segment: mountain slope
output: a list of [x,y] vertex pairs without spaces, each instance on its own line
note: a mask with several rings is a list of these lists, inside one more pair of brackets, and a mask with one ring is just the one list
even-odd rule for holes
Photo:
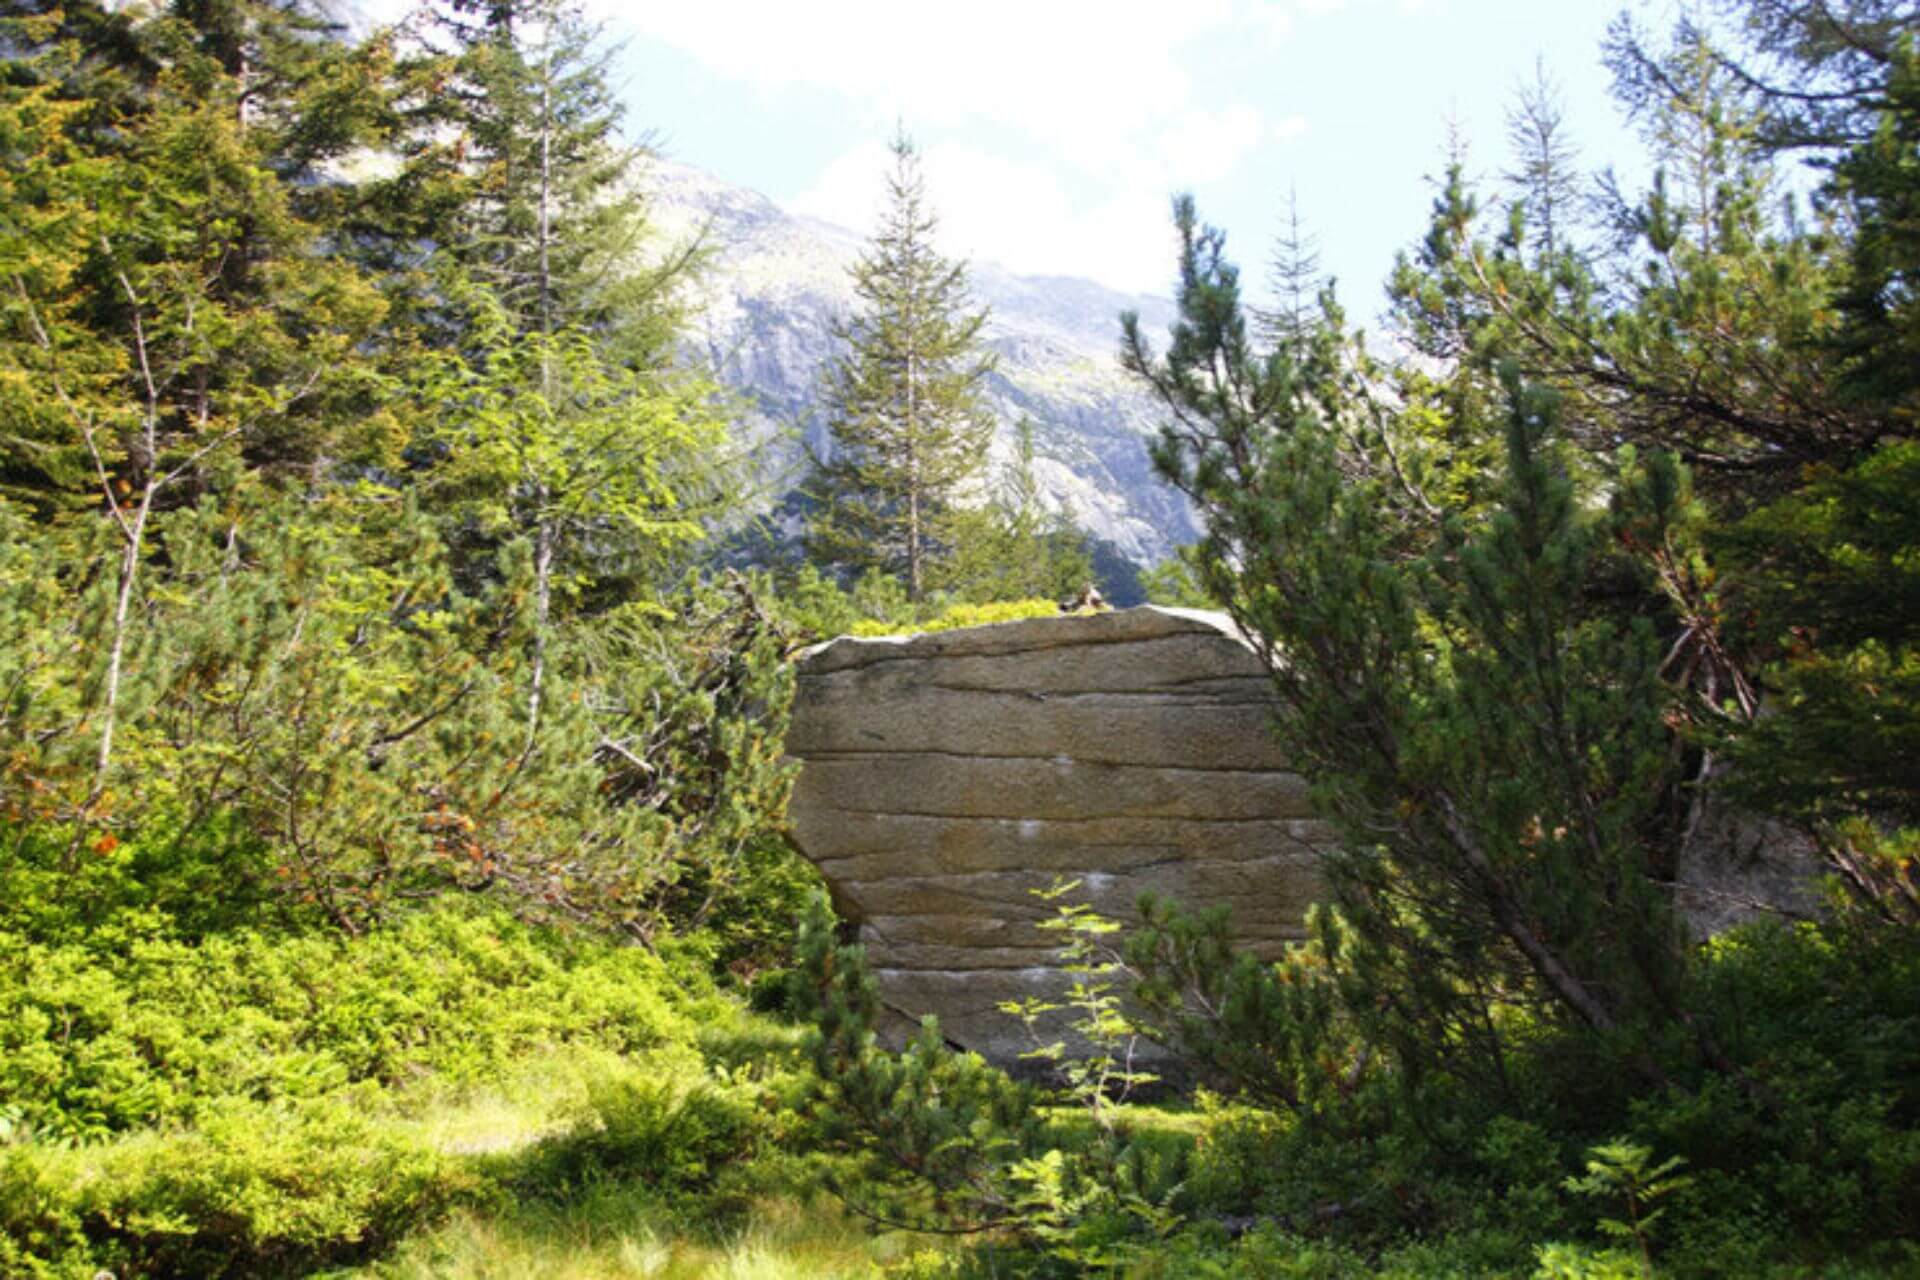
[[[1002,427],[994,447],[996,467],[1010,456],[1013,425],[1024,415],[1035,421],[1036,471],[1045,502],[1138,563],[1151,565],[1197,533],[1185,499],[1155,478],[1146,450],[1159,422],[1152,403],[1118,368],[1119,312],[1137,309],[1150,333],[1165,330],[1173,305],[1159,298],[1126,296],[1080,279],[1018,276],[987,263],[969,269],[974,296],[991,307],[986,338],[1000,360],[987,394]],[[671,237],[687,237],[703,227],[713,253],[691,332],[726,384],[748,401],[751,435],[766,445],[776,489],[789,487],[800,474],[802,440],[818,448],[825,436],[816,405],[820,366],[833,352],[832,324],[856,305],[847,270],[864,245],[858,232],[786,213],[769,199],[684,165],[658,160],[643,175],[653,219]]]

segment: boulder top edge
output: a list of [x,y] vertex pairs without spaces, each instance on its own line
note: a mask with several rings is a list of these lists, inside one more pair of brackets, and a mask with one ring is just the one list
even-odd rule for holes
[[807,647],[794,657],[803,674],[828,674],[901,659],[1005,656],[1039,650],[1101,644],[1136,643],[1186,635],[1216,635],[1257,651],[1228,613],[1215,611],[1148,605],[1124,609],[1013,620],[940,631],[865,637],[844,635]]

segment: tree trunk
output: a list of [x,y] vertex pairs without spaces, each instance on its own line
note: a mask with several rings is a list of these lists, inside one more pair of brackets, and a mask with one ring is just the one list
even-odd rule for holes
[[917,362],[911,351],[908,356],[906,388],[907,396],[906,424],[908,521],[907,538],[909,600],[918,603],[922,598],[923,589],[922,576],[921,487],[918,470],[917,431]]
[[919,602],[922,597],[922,561],[919,531],[920,517],[919,495],[917,489],[909,490],[908,507],[908,591],[910,601]]
[[538,730],[541,715],[548,632],[551,609],[551,576],[554,551],[552,530],[549,522],[542,518],[536,529],[535,544],[535,610],[531,681],[529,702],[527,751],[531,752]]
[[129,615],[144,536],[144,530],[151,507],[152,493],[150,489],[144,494],[131,522],[123,531],[123,543],[112,628],[104,701],[102,729],[96,759],[94,790],[96,797],[103,788],[111,761]]
[[[539,286],[538,297],[542,335],[550,338],[552,333],[552,285],[550,260],[552,191],[551,145],[553,130],[551,92],[552,63],[550,53],[543,47],[541,91],[540,187],[539,204]],[[544,47],[551,38],[551,31],[543,28],[542,41]],[[543,379],[548,357],[543,354]],[[551,386],[544,388],[550,398]]]

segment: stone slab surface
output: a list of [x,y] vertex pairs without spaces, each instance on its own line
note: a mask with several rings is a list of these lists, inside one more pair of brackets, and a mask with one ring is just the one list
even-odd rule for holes
[[1076,899],[1126,923],[1143,890],[1232,910],[1237,935],[1260,951],[1304,936],[1304,914],[1316,895],[1315,852],[1329,835],[1309,814],[1306,782],[1291,771],[1268,731],[1268,676],[1259,656],[1224,614],[1146,607],[1115,612],[1021,621],[918,636],[836,640],[802,653],[788,750],[802,765],[791,808],[794,839],[827,878],[843,911],[857,921],[888,1006],[906,1020],[937,1014],[948,1038],[1007,1066],[1032,1046],[1020,1023],[997,1009],[1001,1001],[1058,994],[1066,985],[1054,959],[1059,936],[1036,927],[1054,911],[1033,893],[1062,877],[1082,881]]

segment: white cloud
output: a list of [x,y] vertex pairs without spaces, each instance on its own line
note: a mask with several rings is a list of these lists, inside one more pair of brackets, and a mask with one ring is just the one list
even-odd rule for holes
[[642,6],[618,16],[641,36],[668,42],[721,74],[767,89],[804,87],[827,90],[849,98],[877,130],[902,117],[924,132],[964,123],[986,122],[1014,129],[1052,149],[1062,161],[1093,171],[1128,161],[1146,131],[1187,104],[1194,90],[1178,52],[1184,43],[1231,20],[1236,0],[1190,0],[1174,9],[1144,0],[984,0],[966,6],[902,4],[895,0],[835,0],[831,3],[776,4],[746,0],[707,0],[700,4]]
[[1154,139],[1153,152],[1166,176],[1189,182],[1207,182],[1224,176],[1263,139],[1263,118],[1256,110],[1242,103],[1216,111],[1190,110],[1171,126],[1162,129]]
[[[749,0],[618,7],[618,0],[588,0],[639,39],[663,42],[714,72],[769,93],[798,88],[840,96],[875,142],[837,157],[792,206],[863,230],[871,224],[886,160],[880,142],[899,120],[926,143],[928,171],[954,252],[1011,266],[1084,274],[1123,287],[1139,287],[1140,236],[1152,241],[1144,262],[1161,264],[1168,192],[1226,178],[1263,147],[1299,138],[1308,127],[1302,114],[1271,118],[1244,101],[1221,101],[1213,85],[1195,80],[1193,46],[1204,41],[1259,39],[1284,43],[1316,16],[1348,6],[1350,0],[1189,0],[1172,7],[1155,0],[979,0],[967,5],[902,4],[899,0],[823,0],[802,4]],[[1011,133],[1022,139],[1017,152],[994,154],[984,148]]]

